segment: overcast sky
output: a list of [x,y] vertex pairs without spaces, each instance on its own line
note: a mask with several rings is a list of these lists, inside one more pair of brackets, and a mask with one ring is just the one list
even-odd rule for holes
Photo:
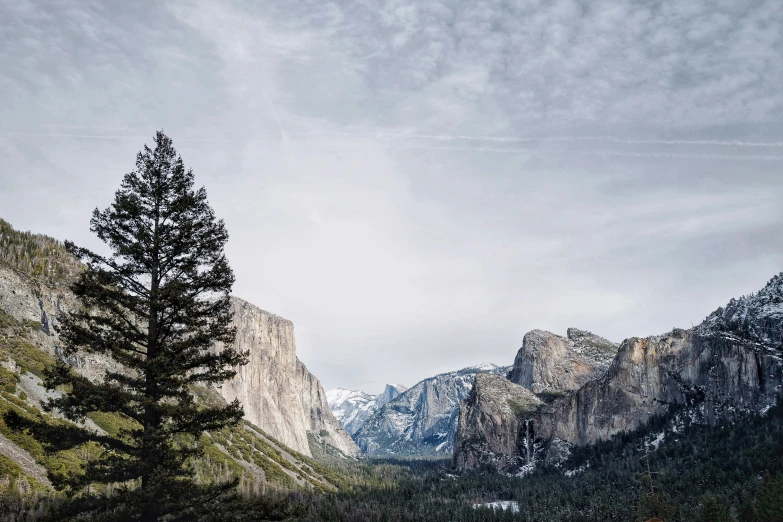
[[88,229],[91,209],[107,206],[138,151],[161,128],[169,135],[230,232],[228,255],[237,277],[235,294],[295,322],[299,356],[328,388],[340,386],[379,392],[387,381],[410,385],[433,374],[483,362],[510,365],[525,333],[535,327],[561,334],[571,325],[617,340],[692,326],[731,297],[755,291],[783,267],[783,4],[779,0],[641,1],[309,0],[226,2],[56,2],[0,0],[0,215],[17,227],[95,247]]

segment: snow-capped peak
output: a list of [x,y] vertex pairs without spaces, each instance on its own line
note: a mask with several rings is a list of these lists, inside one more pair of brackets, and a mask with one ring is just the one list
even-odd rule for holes
[[465,370],[488,371],[497,370],[498,366],[492,363],[488,362],[483,363],[465,368]]

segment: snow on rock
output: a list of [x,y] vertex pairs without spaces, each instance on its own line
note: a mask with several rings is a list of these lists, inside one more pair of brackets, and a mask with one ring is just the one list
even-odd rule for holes
[[706,318],[695,330],[703,335],[724,332],[733,334],[766,345],[783,346],[783,272],[769,280],[766,286],[757,293],[730,300],[726,307],[720,307]]
[[477,503],[473,504],[473,508],[477,509],[481,508],[497,510],[508,510],[513,513],[519,513],[519,507],[518,502],[514,501],[494,501],[496,502],[481,503]]
[[354,436],[364,423],[370,417],[385,404],[398,396],[408,388],[399,384],[387,384],[383,392],[378,395],[371,395],[359,390],[351,390],[339,388],[326,392],[327,403],[335,417],[350,435]]
[[499,367],[490,363],[479,365],[456,371],[444,373],[424,380],[402,393],[379,409],[354,435],[354,439],[362,450],[371,455],[422,456],[450,456],[452,452],[459,414],[459,403],[470,393],[476,373],[487,371],[498,374],[506,374],[509,367]]

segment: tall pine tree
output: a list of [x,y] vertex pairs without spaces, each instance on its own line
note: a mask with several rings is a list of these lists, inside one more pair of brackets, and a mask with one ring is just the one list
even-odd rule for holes
[[[92,214],[91,229],[112,251],[107,257],[67,242],[67,249],[86,265],[71,288],[83,306],[63,317],[61,335],[66,359],[79,353],[106,356],[122,366],[116,371],[108,371],[101,383],[88,380],[62,361],[47,374],[46,385],[50,388],[64,387],[72,391],[50,400],[47,409],[61,412],[70,420],[81,420],[92,412],[106,412],[124,418],[128,427],[115,436],[100,435],[83,428],[37,428],[38,434],[53,451],[92,442],[104,449],[100,457],[86,464],[84,476],[74,477],[65,485],[76,497],[71,504],[72,514],[103,510],[105,516],[125,520],[184,520],[202,517],[197,511],[230,489],[233,485],[199,486],[194,483],[190,462],[201,454],[200,434],[238,423],[244,414],[237,400],[226,406],[206,406],[195,401],[193,386],[215,385],[235,375],[234,367],[247,363],[247,355],[232,349],[235,332],[231,322],[229,295],[234,278],[223,250],[228,238],[223,221],[216,219],[204,188],[195,189],[192,170],[186,170],[169,137],[158,131],[153,150],[146,146],[137,156],[135,170],[126,174],[110,208]],[[114,494],[98,496],[85,494],[86,485],[114,484]]]

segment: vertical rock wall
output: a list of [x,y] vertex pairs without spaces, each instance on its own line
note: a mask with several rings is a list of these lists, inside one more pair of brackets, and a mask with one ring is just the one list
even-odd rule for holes
[[358,454],[359,450],[334,417],[328,407],[323,389],[320,383],[296,357],[293,322],[262,310],[240,298],[232,298],[232,309],[237,330],[235,345],[236,350],[250,352],[248,364],[237,369],[237,375],[222,385],[218,392],[228,401],[238,399],[243,406],[246,419],[291,448],[306,455],[311,455],[307,432],[324,433],[326,442],[350,455]]

